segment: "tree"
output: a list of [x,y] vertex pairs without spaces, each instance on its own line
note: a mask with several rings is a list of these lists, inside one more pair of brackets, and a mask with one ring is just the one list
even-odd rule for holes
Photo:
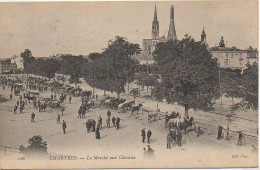
[[152,90],[152,97],[156,97],[155,98],[157,101],[157,107],[158,109],[158,104],[160,101],[161,103],[164,98],[165,91],[164,89],[164,85],[162,84],[163,82],[156,81],[155,85],[154,83],[154,88]]
[[[126,83],[132,82],[134,80],[134,76],[137,65],[137,61],[131,58],[135,54],[139,52],[139,45],[128,42],[125,38],[117,36],[116,35],[115,40],[110,40],[107,48],[100,55],[94,54],[90,55],[92,62],[88,64],[84,67],[85,71],[84,72],[84,78],[92,87],[96,87],[103,90],[108,90],[112,92],[116,92],[118,94],[118,98],[120,97],[120,93],[125,91],[124,86],[125,88]],[[91,56],[97,56],[99,57],[91,57]]]
[[42,136],[38,135],[40,136],[34,136],[28,140],[29,145],[25,147],[26,146],[21,145],[19,149],[20,151],[20,153],[24,154],[26,156],[44,155],[48,154],[47,151],[47,142],[43,141]]
[[241,101],[242,106],[246,106],[246,108],[251,108],[255,110],[258,110],[258,64],[256,63],[251,64],[253,65],[248,64],[246,69],[244,70],[243,71],[242,78],[242,83],[241,92],[243,92],[239,95],[242,97],[242,103]]
[[165,91],[165,95],[166,99],[169,103],[176,103],[182,105],[185,109],[185,117],[188,117],[188,111],[190,108],[208,110],[206,109],[212,108],[213,100],[219,98],[219,91],[218,68],[217,60],[212,58],[210,53],[205,46],[199,42],[195,42],[195,40],[186,34],[182,40],[169,41],[165,43],[161,43],[157,44],[156,48],[153,54],[155,61],[158,66],[159,70],[162,80],[162,84]]
[[222,69],[221,71],[220,82],[220,86],[221,94],[225,94],[225,96],[232,99],[232,103],[231,110],[233,114],[235,109],[234,101],[234,97],[239,97],[240,93],[240,76],[241,78],[240,73],[241,71],[234,70],[228,69]]
[[24,69],[25,73],[27,70],[29,66],[30,68],[30,63],[31,63],[36,59],[32,56],[32,52],[28,49],[25,49],[24,52],[23,51],[20,55],[23,59]]
[[87,60],[83,58],[83,55],[75,56],[69,54],[67,55],[63,55],[61,56],[62,60],[60,62],[61,64],[60,68],[59,73],[66,75],[70,75],[70,77],[69,82],[73,84],[74,83],[76,87],[80,82],[81,84],[80,77],[82,77],[82,65],[83,67],[84,63],[87,63]]

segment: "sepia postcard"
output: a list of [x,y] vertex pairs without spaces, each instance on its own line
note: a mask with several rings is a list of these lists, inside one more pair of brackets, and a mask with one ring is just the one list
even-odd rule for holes
[[0,169],[54,169],[83,168],[235,168],[258,167],[258,39],[259,35],[258,0],[202,0],[188,1],[107,1],[11,2],[0,2]]

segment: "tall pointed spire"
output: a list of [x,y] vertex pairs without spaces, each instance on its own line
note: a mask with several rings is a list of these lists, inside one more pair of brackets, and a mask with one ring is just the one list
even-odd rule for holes
[[176,30],[175,31],[174,16],[174,7],[172,4],[170,12],[170,23],[169,28],[168,35],[167,39],[168,37],[168,40],[173,40],[177,39]]
[[204,25],[203,24],[203,29],[201,35],[201,43],[206,45],[207,47],[208,45],[206,39],[206,34],[204,29]]
[[157,20],[157,12],[156,3],[155,5],[154,18],[154,20]]
[[157,18],[157,10],[156,5],[155,3],[154,18],[152,25],[152,39],[159,39],[159,22]]

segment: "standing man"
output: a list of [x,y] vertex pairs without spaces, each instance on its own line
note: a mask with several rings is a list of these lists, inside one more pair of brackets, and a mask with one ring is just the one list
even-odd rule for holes
[[57,121],[57,123],[61,124],[60,123],[60,114],[58,114]]
[[67,126],[65,121],[63,120],[62,126],[63,130],[63,133],[66,134],[66,130]]
[[94,133],[95,131],[96,122],[93,118],[92,122],[93,122],[92,126],[93,130]]
[[34,123],[35,115],[34,111],[33,113],[32,111],[31,118],[31,122]]
[[218,127],[218,135],[217,139],[220,140],[221,139],[223,127],[219,126]]
[[107,116],[109,116],[110,118],[111,114],[110,109],[109,111],[108,109]]
[[112,120],[113,125],[115,128],[115,117],[113,115]]
[[145,128],[144,127],[141,131],[142,141],[144,144],[146,133],[145,132]]
[[100,139],[100,132],[98,128],[97,128],[95,133],[96,139]]
[[116,121],[117,131],[119,129],[120,119],[121,118],[117,117]]
[[18,108],[18,106],[16,104],[14,107],[14,113],[15,115]]
[[245,139],[241,131],[239,131],[238,134],[238,140],[237,145],[242,146],[242,143],[243,145],[242,139],[244,139],[244,145],[245,143]]
[[69,98],[69,104],[71,104],[72,97],[70,95]]
[[65,108],[63,107],[61,107],[61,111],[63,116],[63,112],[65,111]]
[[98,122],[100,129],[102,128],[102,117],[100,116],[99,115]]
[[148,128],[147,135],[148,142],[150,145],[150,140],[152,133]]
[[110,128],[110,116],[107,116],[107,121],[106,119],[107,125],[107,127]]
[[181,146],[182,136],[180,132],[178,132],[177,135],[177,142],[178,146]]
[[167,145],[167,149],[171,149],[172,137],[170,133],[169,133],[166,138]]
[[12,100],[12,92],[10,95],[10,100]]

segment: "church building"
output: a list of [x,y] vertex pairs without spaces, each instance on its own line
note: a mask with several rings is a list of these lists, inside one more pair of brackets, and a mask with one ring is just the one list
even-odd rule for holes
[[174,20],[174,7],[172,4],[170,11],[170,22],[168,34],[167,38],[164,36],[160,37],[159,34],[159,23],[157,15],[157,9],[155,4],[154,17],[154,19],[152,23],[152,32],[151,39],[143,39],[143,45],[142,43],[143,48],[143,52],[142,53],[143,59],[152,59],[152,54],[155,49],[155,47],[158,43],[162,42],[166,42],[170,40],[174,40],[177,39],[175,27]]

